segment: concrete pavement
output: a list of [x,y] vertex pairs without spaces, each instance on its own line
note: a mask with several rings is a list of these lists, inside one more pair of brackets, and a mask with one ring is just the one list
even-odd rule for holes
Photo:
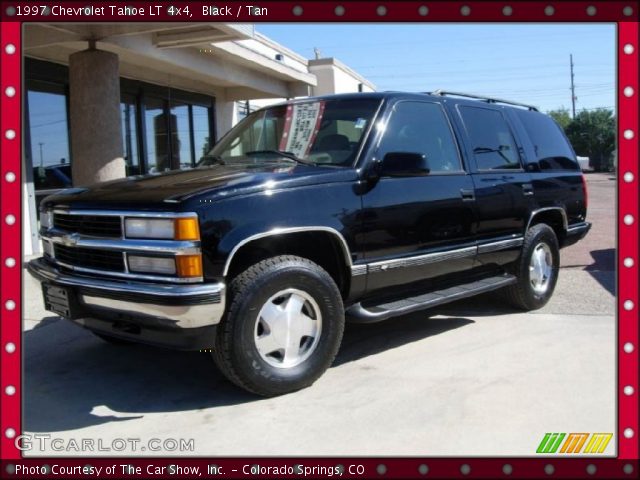
[[[589,174],[590,219],[595,225],[586,240],[563,251],[560,278],[553,299],[543,310],[517,314],[490,294],[371,326],[349,325],[335,365],[311,388],[278,398],[261,400],[232,386],[216,370],[207,353],[181,353],[141,346],[112,346],[42,309],[39,287],[30,277],[24,276],[24,429],[62,439],[63,447],[70,439],[99,438],[107,445],[119,437],[140,438],[142,447],[149,438],[193,438],[193,452],[159,452],[171,455],[327,455],[514,456],[533,455],[545,432],[616,432],[615,275],[614,271],[615,185],[609,175]],[[80,452],[87,455],[158,455],[159,451]],[[24,452],[28,455],[75,455],[79,452],[49,448]],[[615,455],[614,439],[605,453]]]

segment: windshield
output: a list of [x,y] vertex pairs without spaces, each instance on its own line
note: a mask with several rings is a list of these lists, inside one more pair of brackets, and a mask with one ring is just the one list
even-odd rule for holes
[[352,99],[303,102],[264,109],[251,114],[236,126],[199,162],[199,166],[221,163],[227,164],[281,160],[322,165],[343,166],[352,166],[365,134],[372,120],[380,101],[376,99]]

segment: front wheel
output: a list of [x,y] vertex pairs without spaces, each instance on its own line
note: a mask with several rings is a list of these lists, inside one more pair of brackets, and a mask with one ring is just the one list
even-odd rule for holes
[[513,272],[517,278],[517,282],[504,290],[509,302],[515,307],[526,310],[533,310],[541,308],[548,302],[552,295],[558,279],[560,257],[559,252],[558,240],[552,228],[545,224],[537,224],[530,228],[525,236],[521,254],[513,266]]
[[340,345],[344,328],[344,309],[340,292],[330,275],[315,263],[303,258],[292,256],[279,256],[264,260],[252,266],[235,278],[230,285],[231,303],[225,317],[218,328],[213,356],[216,363],[225,376],[240,387],[263,396],[270,396],[288,393],[309,386],[323,374],[333,361]]

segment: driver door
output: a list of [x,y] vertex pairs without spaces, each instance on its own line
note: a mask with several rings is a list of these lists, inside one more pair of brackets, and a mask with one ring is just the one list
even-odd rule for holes
[[426,158],[428,175],[405,177],[382,175],[377,182],[363,197],[363,250],[369,266],[367,292],[427,279],[465,272],[473,267],[476,255],[474,231],[476,221],[474,188],[471,178],[465,171],[450,123],[441,104],[433,102],[401,100],[394,105],[381,140],[373,152],[374,158],[382,160],[388,152],[407,152],[423,154]]

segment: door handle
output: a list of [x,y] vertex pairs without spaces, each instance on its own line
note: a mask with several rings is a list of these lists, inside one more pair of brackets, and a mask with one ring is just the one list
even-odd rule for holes
[[516,178],[513,176],[507,175],[503,175],[501,178],[501,179],[506,181],[513,180]]
[[527,184],[522,184],[522,187],[524,195],[528,196],[532,196],[534,194],[533,185],[531,184],[525,183]]
[[474,201],[475,199],[475,193],[473,189],[462,189],[460,190],[461,196],[463,201]]

